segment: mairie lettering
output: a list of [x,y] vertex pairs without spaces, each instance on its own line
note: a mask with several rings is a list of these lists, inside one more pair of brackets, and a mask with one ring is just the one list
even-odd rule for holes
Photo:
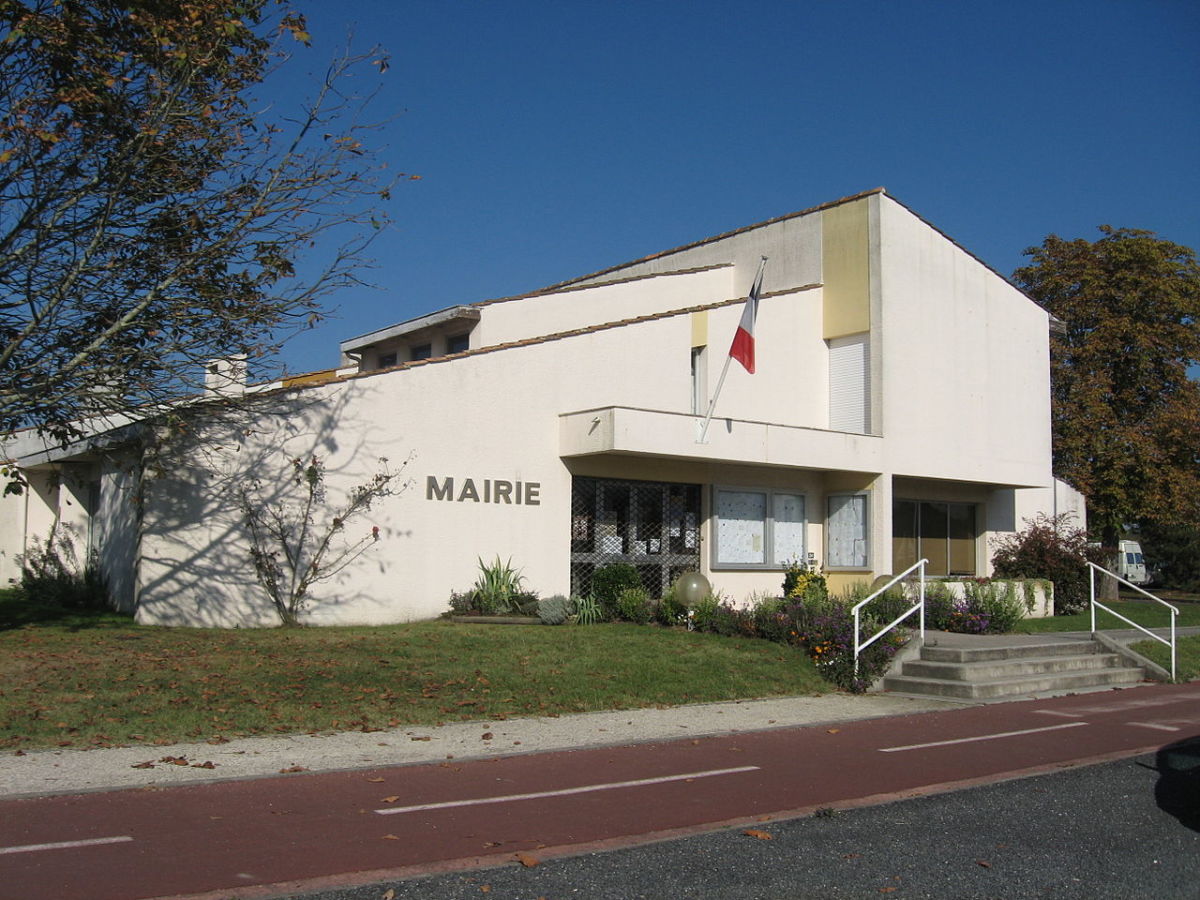
[[428,475],[426,483],[426,499],[453,502],[467,502],[533,506],[540,505],[540,482],[528,482],[493,479],[455,478],[451,476],[440,476]]

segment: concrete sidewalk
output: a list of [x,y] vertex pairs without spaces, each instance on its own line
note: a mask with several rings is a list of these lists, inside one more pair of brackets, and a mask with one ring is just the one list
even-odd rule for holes
[[54,794],[191,785],[215,781],[273,776],[298,771],[325,771],[393,766],[601,746],[627,744],[911,714],[970,704],[878,694],[833,694],[594,713],[548,718],[493,720],[428,727],[409,727],[386,731],[257,737],[217,744],[141,745],[109,749],[36,751],[19,754],[9,751],[0,755],[0,799]]

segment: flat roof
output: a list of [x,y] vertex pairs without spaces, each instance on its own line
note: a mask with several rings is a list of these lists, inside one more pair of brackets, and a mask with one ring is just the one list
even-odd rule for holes
[[479,309],[469,305],[456,305],[356,337],[340,342],[339,348],[342,353],[355,352],[386,340],[407,335],[429,328],[454,323],[473,323],[479,320],[481,316]]

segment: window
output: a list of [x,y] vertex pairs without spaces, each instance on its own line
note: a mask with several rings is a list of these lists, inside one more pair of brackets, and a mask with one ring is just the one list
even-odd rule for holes
[[388,368],[396,365],[398,360],[397,354],[396,352],[380,353],[378,359],[378,368]]
[[699,533],[701,489],[699,485],[610,479],[575,476],[572,481],[571,554],[571,592],[580,596],[590,594],[592,576],[596,569],[614,563],[627,563],[636,567],[644,585],[653,597],[661,597],[682,573],[699,571],[700,565]]
[[427,359],[431,357],[432,353],[432,349],[431,344],[425,344],[413,346],[410,350],[411,359],[414,361]]
[[829,495],[828,500],[826,567],[831,568],[867,568],[869,559],[868,535],[869,531],[867,494],[845,494],[841,495]]
[[769,568],[782,569],[788,562],[805,559],[805,499],[803,495],[788,492],[750,489],[716,488],[714,494],[713,534],[714,540],[712,563],[714,568]]
[[868,336],[864,334],[829,340],[829,426],[831,430],[865,434],[870,432],[870,357]]
[[703,415],[707,413],[708,402],[707,396],[706,361],[705,346],[691,347],[691,387],[692,397],[691,401],[692,413],[696,415]]
[[464,352],[469,349],[469,334],[462,334],[447,337],[447,354],[454,354]]
[[932,575],[974,575],[976,571],[976,550],[975,504],[897,499],[893,505],[893,569],[897,572],[905,570],[922,558],[927,559],[926,573]]

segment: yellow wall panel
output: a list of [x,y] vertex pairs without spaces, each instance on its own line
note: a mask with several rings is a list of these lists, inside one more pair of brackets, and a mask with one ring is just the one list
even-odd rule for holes
[[823,336],[825,340],[869,331],[870,325],[868,197],[826,209],[822,214],[823,322]]

